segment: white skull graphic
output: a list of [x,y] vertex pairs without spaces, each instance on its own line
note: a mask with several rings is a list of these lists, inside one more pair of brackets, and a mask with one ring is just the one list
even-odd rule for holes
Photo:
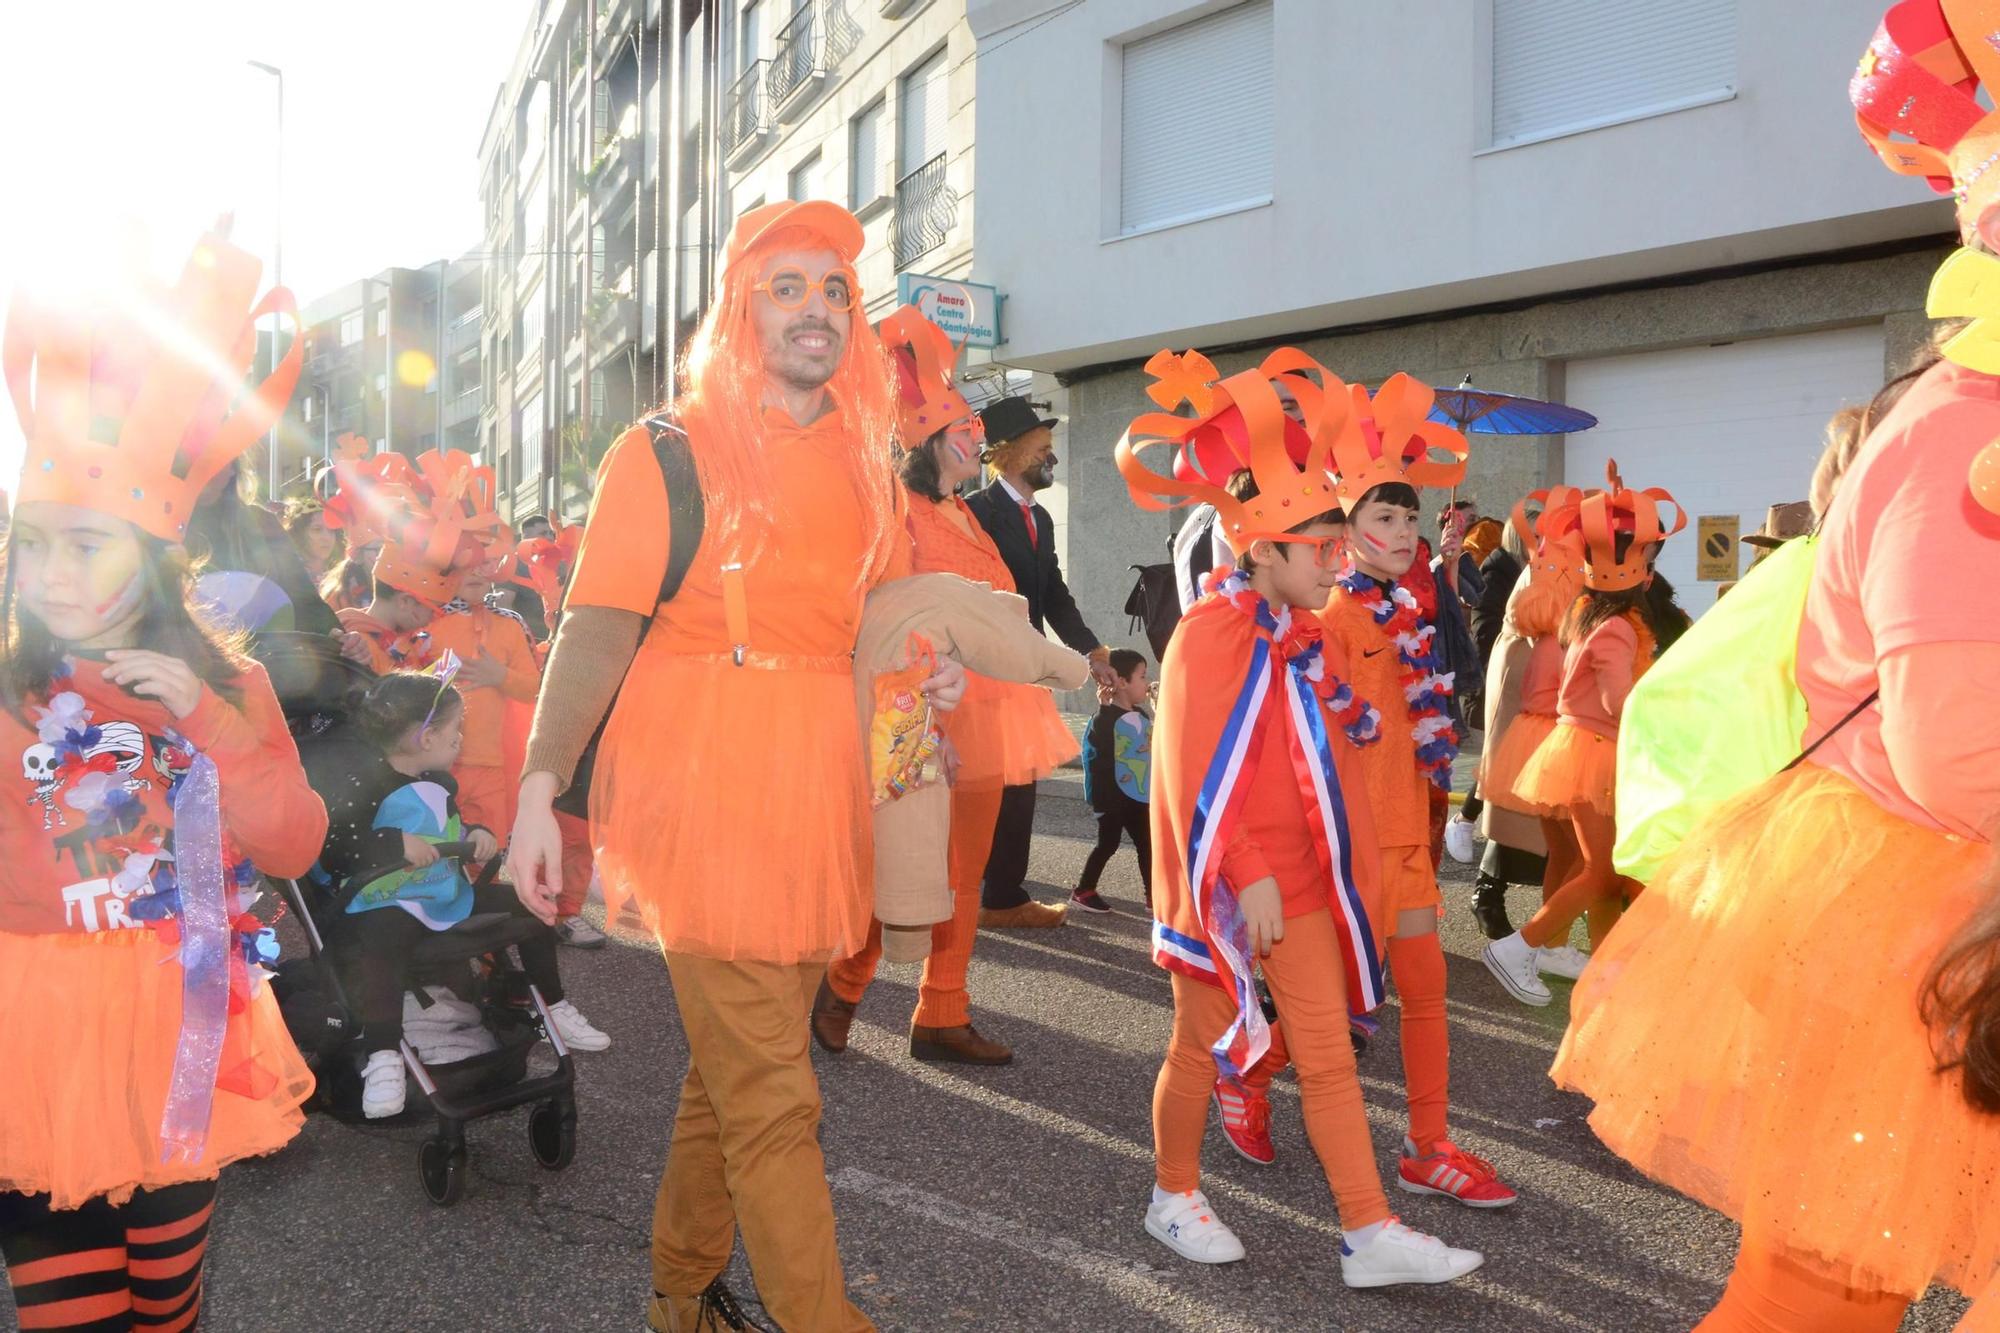
[[38,743],[25,750],[22,757],[23,777],[39,785],[55,782],[59,764],[54,746],[44,743]]

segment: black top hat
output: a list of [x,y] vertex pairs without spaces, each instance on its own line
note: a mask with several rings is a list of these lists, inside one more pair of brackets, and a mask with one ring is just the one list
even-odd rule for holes
[[979,411],[989,448],[1012,440],[1038,427],[1054,428],[1059,422],[1053,418],[1040,418],[1027,397],[1011,396],[996,400]]

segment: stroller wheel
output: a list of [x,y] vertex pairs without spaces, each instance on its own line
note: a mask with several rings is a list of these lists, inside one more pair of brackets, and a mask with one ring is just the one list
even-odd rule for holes
[[419,1160],[420,1177],[427,1197],[438,1206],[452,1206],[462,1197],[468,1173],[467,1154],[463,1144],[449,1144],[433,1137],[420,1145]]
[[573,1101],[566,1098],[558,1098],[536,1104],[530,1113],[527,1124],[529,1143],[536,1161],[548,1170],[562,1170],[572,1162],[575,1150],[576,1113]]

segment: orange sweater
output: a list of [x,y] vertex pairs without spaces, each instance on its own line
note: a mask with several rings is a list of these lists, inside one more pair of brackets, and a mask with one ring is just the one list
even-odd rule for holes
[[430,626],[432,649],[439,654],[448,649],[468,664],[484,653],[505,666],[508,676],[498,687],[469,687],[461,682],[458,688],[465,701],[464,740],[458,764],[471,767],[500,767],[503,763],[503,731],[507,700],[534,702],[540,686],[540,670],[532,642],[519,619],[479,605],[441,613]]
[[[308,784],[276,698],[262,667],[248,663],[235,682],[244,699],[240,709],[207,689],[189,717],[175,720],[157,701],[132,696],[103,679],[103,664],[75,658],[70,677],[57,683],[49,698],[28,700],[25,720],[0,710],[0,742],[21,758],[16,799],[0,803],[0,931],[22,934],[86,932],[143,927],[126,913],[126,900],[145,886],[114,883],[130,857],[172,849],[173,817],[169,789],[192,760],[169,736],[177,735],[213,760],[218,770],[228,863],[246,858],[268,874],[285,877],[303,875],[319,854],[328,823],[324,805]],[[80,742],[74,760],[103,776],[62,769],[66,729],[52,720],[42,728],[54,741],[37,734],[44,710],[75,719],[66,730]]]
[[1363,604],[1343,589],[1337,589],[1322,615],[1330,643],[1339,642],[1351,671],[1350,682],[1355,695],[1381,712],[1381,741],[1358,752],[1380,847],[1430,846],[1430,788],[1417,763],[1416,743],[1403,686],[1404,668],[1394,643]]

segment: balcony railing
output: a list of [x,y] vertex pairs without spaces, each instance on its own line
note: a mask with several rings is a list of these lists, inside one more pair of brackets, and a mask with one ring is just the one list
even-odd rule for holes
[[766,94],[770,60],[759,60],[750,64],[728,90],[724,99],[723,134],[725,154],[732,155],[761,140],[770,132]]
[[809,0],[779,32],[769,78],[769,105],[782,117],[796,96],[802,102],[809,91],[823,82],[828,70],[828,18],[825,0]]
[[897,269],[906,267],[918,258],[944,244],[955,221],[956,198],[946,183],[946,154],[940,153],[896,182],[890,241]]
[[480,386],[475,386],[458,394],[446,404],[444,412],[444,425],[446,429],[474,420],[479,416],[482,404],[482,392]]

